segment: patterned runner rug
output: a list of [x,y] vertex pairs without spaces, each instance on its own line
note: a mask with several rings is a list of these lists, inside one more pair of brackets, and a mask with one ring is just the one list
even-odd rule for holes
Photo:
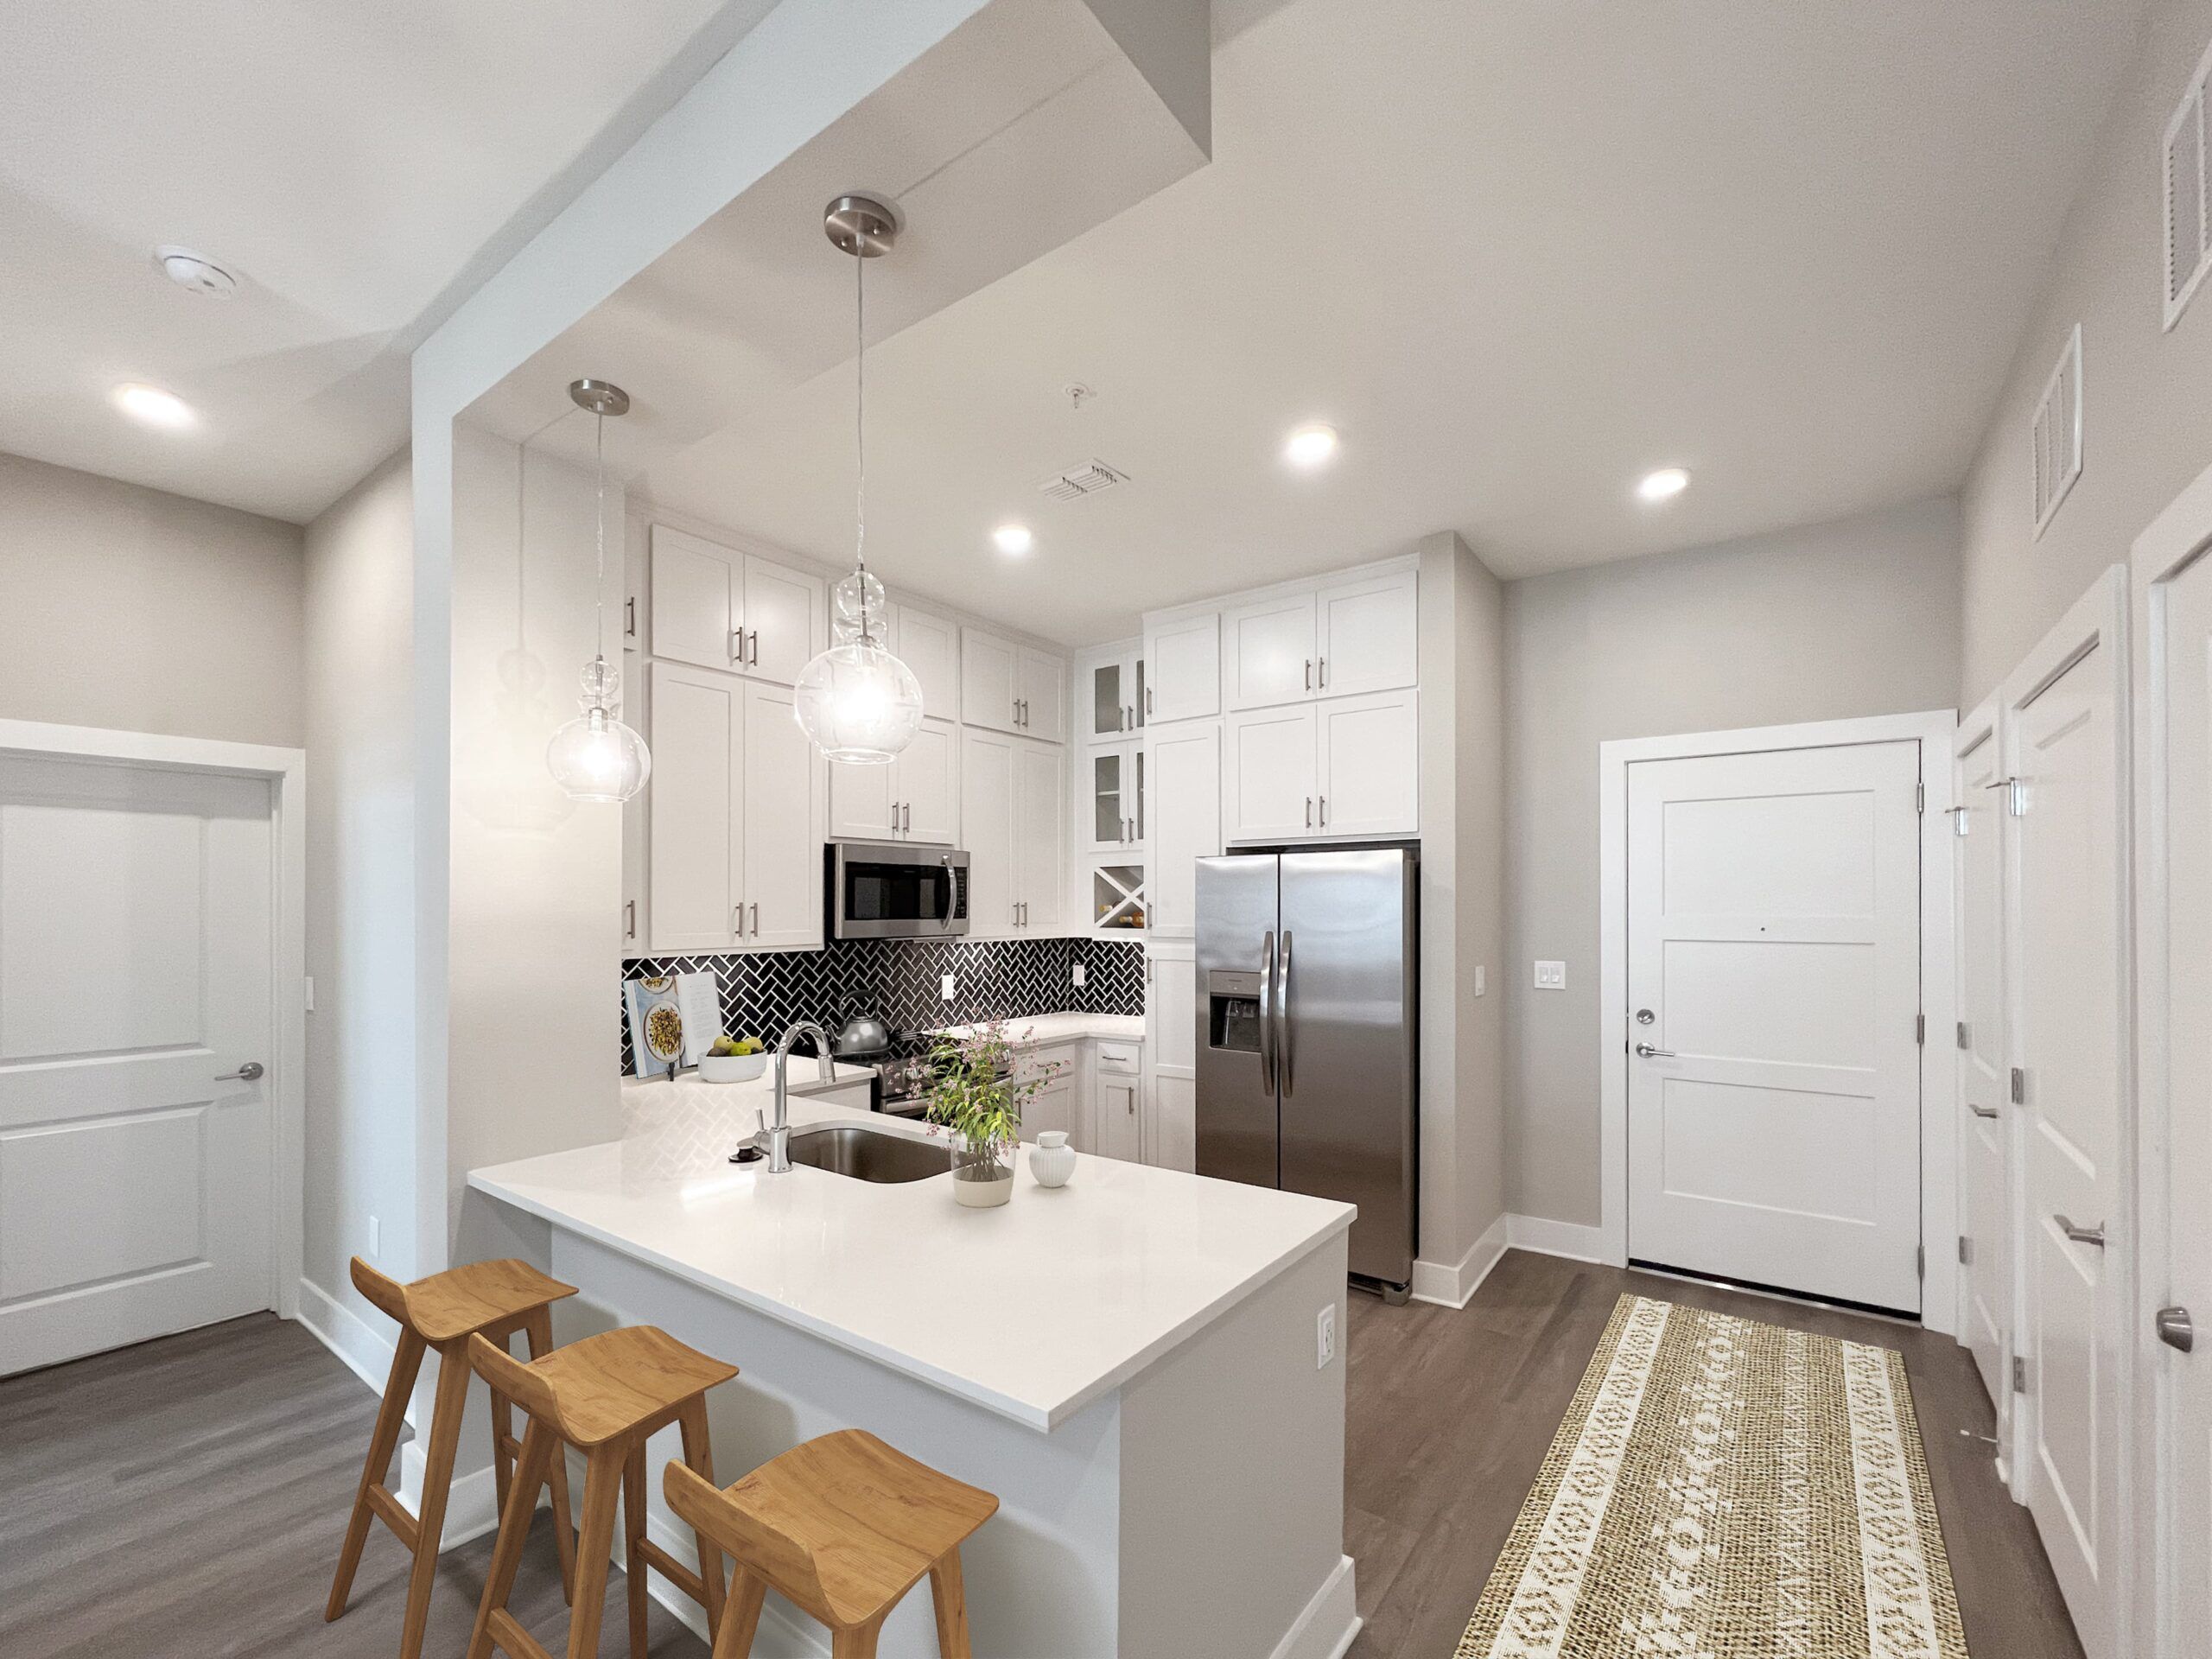
[[1457,1651],[1458,1659],[1967,1659],[1967,1651],[1901,1354],[1627,1294],[1622,1296]]

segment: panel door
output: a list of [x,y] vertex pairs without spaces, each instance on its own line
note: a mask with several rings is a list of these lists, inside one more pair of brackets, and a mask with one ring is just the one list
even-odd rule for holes
[[1125,654],[1090,663],[1081,673],[1077,696],[1084,736],[1091,741],[1109,741],[1120,738],[1141,728],[1144,722],[1139,657]]
[[1218,722],[1208,721],[1153,733],[1148,745],[1147,811],[1150,851],[1147,875],[1150,930],[1158,936],[1188,938],[1195,930],[1195,861],[1222,852],[1222,787],[1221,729]]
[[[15,755],[0,758],[0,1373],[41,1366],[274,1306],[271,1104],[276,1083],[271,1014],[274,882],[269,785],[259,781]],[[230,1077],[250,1061],[268,1069],[256,1080]]]
[[[2118,1508],[2126,1311],[2119,1255],[2128,1245],[2119,1166],[2125,977],[2121,958],[2125,872],[2119,830],[2122,774],[2113,646],[2103,637],[2052,683],[2007,708],[2008,772],[2018,781],[2012,832],[2011,906],[2006,919],[2012,992],[2012,1060],[2023,1071],[2022,1147],[2024,1314],[2020,1336],[2032,1402],[2021,1411],[2027,1449],[2026,1497],[2087,1652],[2094,1659],[2113,1659],[2112,1584],[2126,1520]],[[2069,1227],[2110,1236],[2112,1249],[2069,1234]]]
[[1020,649],[1012,642],[977,629],[961,629],[961,717],[964,723],[1010,733],[1017,728],[1017,670]]
[[922,690],[925,717],[954,721],[959,719],[959,627],[954,621],[933,613],[901,604],[893,607],[894,652],[913,673]]
[[969,915],[971,937],[1007,938],[1014,931],[1014,739],[971,728],[962,733],[962,770],[960,789],[961,842],[969,855]]
[[1213,613],[1159,625],[1147,630],[1143,650],[1146,717],[1148,723],[1211,717],[1221,713],[1220,616]]
[[742,554],[668,526],[655,524],[651,531],[651,635],[656,657],[709,668],[733,669],[738,666],[737,628],[744,582]]
[[[651,791],[642,790],[622,806],[622,903],[620,950],[625,959],[645,954],[649,938],[649,846]],[[640,652],[626,648],[622,651],[622,719],[643,734],[652,733],[649,684]]]
[[746,687],[744,704],[741,881],[746,912],[741,938],[748,944],[776,949],[815,948],[823,942],[822,798],[821,764],[796,717],[794,692],[782,685],[756,683]]
[[1068,664],[1061,658],[1024,646],[1018,652],[1016,694],[1021,703],[1020,728],[1027,735],[1058,743],[1065,739]]
[[1141,767],[1144,751],[1141,744],[1127,744],[1089,750],[1077,757],[1088,785],[1084,791],[1085,848],[1092,853],[1119,853],[1136,845],[1141,838]]
[[1153,1080],[1145,1161],[1163,1167],[1194,1173],[1196,1155],[1195,1080],[1190,1077],[1161,1075]]
[[786,685],[794,684],[802,669],[825,643],[825,584],[817,576],[748,554],[744,559],[742,614],[739,624],[748,632],[744,672]]
[[1141,1090],[1138,1078],[1101,1076],[1097,1079],[1096,1151],[1100,1155],[1136,1163],[1143,1159],[1143,1130],[1140,1108]]
[[1281,840],[1316,833],[1314,811],[1318,775],[1316,725],[1313,708],[1306,706],[1233,715],[1225,721],[1224,809],[1229,840]]
[[842,840],[886,840],[898,837],[900,820],[896,785],[899,764],[858,764],[828,761],[829,837]]
[[1315,826],[1329,835],[1372,836],[1419,833],[1418,693],[1408,690],[1353,698],[1325,700],[1315,705],[1318,737]]
[[735,910],[742,857],[740,789],[745,682],[733,676],[658,661],[651,669],[653,725],[649,738],[655,761],[649,781],[650,912],[654,954],[726,950],[739,943]]
[[1918,744],[1908,741],[1644,762],[1630,766],[1628,900],[1630,1039],[1643,1049],[1629,1060],[1629,1243],[1633,1260],[1911,1313],[1919,1309],[1920,1203]]
[[1049,935],[1062,931],[1065,905],[1065,852],[1068,843],[1065,780],[1060,748],[1032,744],[1017,744],[1014,757],[1015,810],[1014,895],[1020,906],[1019,926],[1024,934]]
[[958,731],[950,721],[925,719],[893,766],[900,807],[901,838],[950,844],[958,842],[960,826]]
[[1258,601],[1226,611],[1223,623],[1227,658],[1227,706],[1231,711],[1303,701],[1313,695],[1317,630],[1315,599],[1311,593]]
[[1317,593],[1316,689],[1324,694],[1350,696],[1415,685],[1418,682],[1416,571],[1406,570],[1328,585]]
[[2004,1446],[2010,1422],[2016,1217],[2012,1202],[2003,950],[2005,770],[1993,703],[1961,727],[1955,772],[1954,840],[1959,1031],[1955,1034],[1959,1068],[1958,1136],[1961,1155],[1963,1333],[1999,1419],[1999,1442]]

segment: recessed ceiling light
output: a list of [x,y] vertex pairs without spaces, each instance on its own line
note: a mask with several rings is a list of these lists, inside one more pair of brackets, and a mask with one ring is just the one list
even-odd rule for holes
[[118,386],[111,396],[118,409],[145,424],[175,429],[194,425],[198,417],[188,404],[171,392],[143,384],[127,383]]
[[1011,556],[1021,556],[1030,551],[1033,544],[1033,535],[1027,526],[1018,523],[1009,523],[1000,525],[992,533],[992,540],[1001,553]]
[[1295,466],[1309,468],[1319,466],[1332,457],[1339,447],[1339,435],[1333,427],[1319,423],[1306,424],[1294,430],[1286,441],[1284,451],[1286,459]]
[[1637,496],[1648,502],[1662,501],[1681,493],[1689,483],[1689,473],[1679,467],[1667,467],[1652,472],[1641,480],[1637,487]]
[[200,253],[181,246],[166,245],[155,248],[152,257],[156,268],[177,284],[191,291],[208,297],[228,298],[235,293],[238,284],[235,276]]

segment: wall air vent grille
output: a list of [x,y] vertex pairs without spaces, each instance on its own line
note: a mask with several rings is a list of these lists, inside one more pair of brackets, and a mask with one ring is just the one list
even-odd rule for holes
[[2164,327],[2171,329],[2212,264],[2212,181],[2208,181],[2207,84],[2212,81],[2212,49],[2208,49],[2165,130],[2163,155],[2164,217]]
[[2082,466],[2082,331],[2078,322],[2070,333],[2067,345],[2044,389],[2033,421],[2035,531],[2039,538],[2081,473]]
[[1039,482],[1039,493],[1050,499],[1065,501],[1091,495],[1127,481],[1127,476],[1101,461],[1092,459],[1075,465]]

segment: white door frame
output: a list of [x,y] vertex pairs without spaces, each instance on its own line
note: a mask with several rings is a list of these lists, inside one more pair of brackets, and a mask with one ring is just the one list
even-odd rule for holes
[[2164,1659],[2175,1659],[2186,1651],[2187,1633],[2172,1630],[2168,1615],[2177,1552],[2202,1547],[2202,1540],[2174,1538],[2158,1497],[2164,1451],[2175,1430],[2170,1366],[2161,1361],[2152,1320],[2164,1297],[2171,1223],[2165,1163],[2172,1110],[2165,1052],[2170,1023],[2165,865],[2167,821],[2164,760],[2166,735],[2164,719],[2165,586],[2212,550],[2212,468],[2206,469],[2138,536],[2131,549],[2131,617],[2140,647],[2134,654],[2134,964],[2136,978],[2136,1214],[2133,1320],[2135,1378],[2132,1470],[2144,1501],[2135,1502],[2134,1584],[2150,1593],[2145,1617],[2152,1649]]
[[263,779],[270,783],[273,861],[270,1030],[274,1039],[270,1093],[275,1135],[269,1198],[273,1222],[269,1306],[288,1320],[297,1317],[303,1247],[305,964],[305,753],[302,749],[0,718],[0,753],[124,764],[147,768]]
[[1629,766],[1635,762],[1896,741],[1918,742],[1924,798],[1921,823],[1920,968],[1927,1036],[1921,1051],[1923,1323],[1929,1329],[1955,1335],[1957,1325],[1956,1075],[1948,1034],[1955,1027],[1953,868],[1947,836],[1953,783],[1950,754],[1956,711],[1940,710],[1721,732],[1602,741],[1599,746],[1600,859],[1600,1240],[1603,1261],[1623,1268],[1628,1263],[1627,837]]

